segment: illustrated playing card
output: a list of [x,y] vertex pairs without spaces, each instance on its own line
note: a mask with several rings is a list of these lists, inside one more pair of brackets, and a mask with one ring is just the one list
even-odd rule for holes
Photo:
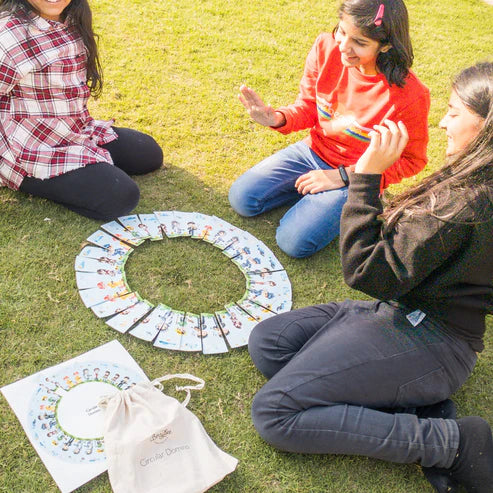
[[85,306],[89,308],[105,302],[114,300],[114,299],[127,294],[129,292],[127,287],[124,283],[122,286],[118,286],[111,288],[101,289],[97,287],[83,290],[79,291],[79,294]]
[[83,272],[87,272],[98,273],[101,275],[105,275],[109,276],[114,277],[120,276],[123,271],[123,264],[112,264],[104,261],[102,262],[97,259],[87,258],[89,257],[83,257],[79,255],[76,257],[74,266],[76,271]]
[[152,304],[145,300],[143,300],[122,311],[115,316],[107,320],[106,324],[119,332],[124,333],[127,331],[142,318],[153,308]]
[[190,212],[174,211],[172,225],[172,232],[174,228],[182,233],[177,236],[189,236],[197,238],[201,237],[201,232],[197,224],[197,220],[196,213]]
[[292,305],[292,294],[291,285],[287,275],[286,271],[277,271],[275,272],[250,275],[247,280],[247,290],[246,297],[251,300],[277,313],[281,313],[290,310]]
[[181,332],[180,349],[182,351],[202,351],[202,332],[200,326],[200,319],[198,315],[191,313],[187,313],[183,319],[183,324],[180,328]]
[[180,349],[180,342],[182,333],[179,327],[183,326],[185,313],[183,311],[171,310],[166,315],[166,317],[160,331],[157,336],[154,342],[154,346],[165,349],[178,350]]
[[92,288],[107,289],[111,289],[120,286],[124,286],[129,289],[126,283],[125,276],[122,271],[114,271],[115,275],[102,274],[97,272],[76,272],[76,281],[78,289],[80,290]]
[[252,320],[253,317],[249,316],[235,304],[233,303],[225,306],[225,310],[216,312],[216,316],[221,325],[221,327],[229,345],[232,347],[239,347],[247,345],[249,336],[252,329],[257,324],[257,320]]
[[215,216],[211,216],[209,224],[210,228],[207,235],[204,239],[222,250],[232,243],[236,242],[240,237],[243,231],[235,226],[226,221]]
[[145,228],[140,219],[138,215],[134,214],[132,215],[118,217],[118,221],[123,225],[125,229],[131,232],[134,236],[143,240],[151,238],[149,231]]
[[144,240],[137,237],[130,231],[125,228],[119,223],[116,221],[112,221],[99,226],[104,230],[117,238],[130,244],[136,246],[140,245]]
[[252,317],[259,322],[275,315],[275,313],[260,305],[248,299],[237,301],[237,305],[245,311]]
[[163,233],[169,238],[182,236],[186,236],[185,231],[186,225],[181,225],[179,220],[175,219],[174,211],[155,211],[154,213],[161,225],[161,229]]
[[141,222],[137,227],[145,230],[149,237],[151,241],[154,241],[163,239],[163,235],[161,231],[161,226],[157,218],[154,214],[138,214]]
[[209,221],[210,216],[200,213],[194,212],[189,222],[190,222],[189,232],[191,237],[197,239],[203,239],[206,232],[205,228]]
[[128,308],[136,303],[141,300],[137,293],[131,293],[119,297],[113,298],[91,307],[91,309],[97,317],[102,318],[111,316],[120,312]]
[[87,241],[103,248],[109,251],[111,255],[123,255],[128,253],[133,250],[131,246],[126,244],[122,242],[117,238],[101,230],[100,229],[87,238]]
[[160,304],[134,327],[129,333],[138,338],[147,341],[152,341],[154,340],[166,321],[168,316],[172,312],[171,308],[162,304]]
[[110,265],[124,264],[132,250],[132,249],[123,254],[119,252],[116,253],[97,246],[85,246],[79,253],[78,257],[84,257],[91,258]]
[[220,327],[214,314],[206,313],[202,313],[200,316],[202,336],[202,352],[205,354],[216,354],[228,352],[228,348],[224,337]]

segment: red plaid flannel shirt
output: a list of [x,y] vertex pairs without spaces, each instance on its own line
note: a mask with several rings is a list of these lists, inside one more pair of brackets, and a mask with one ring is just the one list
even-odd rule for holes
[[0,19],[0,185],[17,190],[26,176],[41,179],[47,179],[96,162],[113,163],[110,154],[100,146],[117,138],[110,121],[97,121],[90,116],[86,105],[90,94],[86,78],[86,49],[81,39],[73,29],[59,22],[49,21],[31,14],[30,19],[9,15]]

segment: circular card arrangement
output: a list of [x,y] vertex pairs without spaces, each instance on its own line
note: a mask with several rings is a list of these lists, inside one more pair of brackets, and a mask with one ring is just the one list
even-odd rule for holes
[[[270,249],[262,242],[246,231],[242,230],[219,218],[193,212],[169,211],[157,211],[153,213],[124,216],[105,224],[86,240],[91,244],[84,247],[76,258],[75,265],[77,284],[82,301],[100,318],[104,318],[109,326],[122,333],[127,333],[144,340],[152,342],[154,346],[165,349],[187,351],[200,351],[206,354],[224,353],[233,348],[246,345],[251,331],[258,322],[276,314],[291,310],[292,291],[287,273]],[[134,249],[147,240],[152,241],[160,240],[165,237],[188,237],[205,241],[218,248],[237,265],[246,277],[246,292],[240,300],[230,303],[218,312],[196,314],[159,304],[155,306],[142,298],[127,285],[124,269],[125,262]]]
[[29,418],[34,439],[51,455],[70,463],[93,463],[105,460],[103,433],[103,419],[100,407],[89,403],[98,402],[102,396],[110,396],[122,390],[126,390],[143,378],[130,370],[115,363],[86,362],[76,364],[42,378],[31,400]]

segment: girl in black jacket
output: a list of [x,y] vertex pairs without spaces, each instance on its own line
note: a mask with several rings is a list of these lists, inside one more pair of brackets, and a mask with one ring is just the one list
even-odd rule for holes
[[461,72],[454,81],[448,111],[439,125],[447,131],[447,165],[391,201],[384,211],[379,195],[380,176],[399,156],[408,141],[405,125],[389,121],[373,130],[368,149],[359,160],[350,181],[348,200],[343,210],[340,241],[342,266],[346,283],[374,297],[377,301],[343,301],[308,307],[276,316],[258,324],[249,339],[249,351],[258,369],[269,379],[253,400],[252,415],[255,427],[268,443],[290,452],[356,454],[394,462],[420,463],[428,480],[439,493],[455,493],[462,484],[469,493],[491,493],[493,489],[493,443],[490,425],[480,417],[456,418],[454,404],[449,398],[470,375],[483,344],[486,314],[493,312],[493,63],[480,63]]

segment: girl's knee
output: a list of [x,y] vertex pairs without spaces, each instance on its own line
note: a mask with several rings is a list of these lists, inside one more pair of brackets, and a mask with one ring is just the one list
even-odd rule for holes
[[264,351],[271,346],[268,340],[270,335],[270,331],[269,328],[272,323],[272,318],[276,317],[272,317],[267,319],[260,322],[254,327],[249,336],[248,343],[248,350],[252,360],[257,367],[262,371],[262,369],[257,366],[258,361],[263,359]]
[[301,235],[293,228],[280,225],[277,229],[276,234],[276,241],[280,249],[289,256],[295,258],[304,258],[313,254],[321,248],[311,240],[311,239]]
[[147,135],[149,142],[147,148],[147,160],[146,173],[154,171],[158,169],[163,165],[163,161],[164,157],[162,148],[156,141],[153,137]]
[[241,177],[233,183],[229,190],[228,197],[231,206],[235,212],[244,217],[251,217],[259,214],[258,203],[251,195],[246,188],[241,182]]
[[269,408],[272,404],[269,395],[263,388],[255,395],[253,401],[252,400],[251,415],[253,424],[258,433],[263,439],[269,443],[271,443],[276,433],[276,426],[274,425],[275,413],[269,410]]
[[[287,424],[280,416],[279,409],[274,407],[273,402],[279,402],[279,396],[268,391],[264,387],[257,393],[252,402],[251,415],[253,424],[258,434],[264,441],[281,450],[285,450],[290,451],[291,447],[289,437],[286,431]],[[288,416],[285,418],[289,420]]]
[[134,210],[138,203],[140,198],[140,191],[137,184],[129,178],[123,182],[119,181],[108,186],[103,197],[99,202],[97,206],[97,212],[101,219],[110,220],[116,219],[117,217],[127,215]]

